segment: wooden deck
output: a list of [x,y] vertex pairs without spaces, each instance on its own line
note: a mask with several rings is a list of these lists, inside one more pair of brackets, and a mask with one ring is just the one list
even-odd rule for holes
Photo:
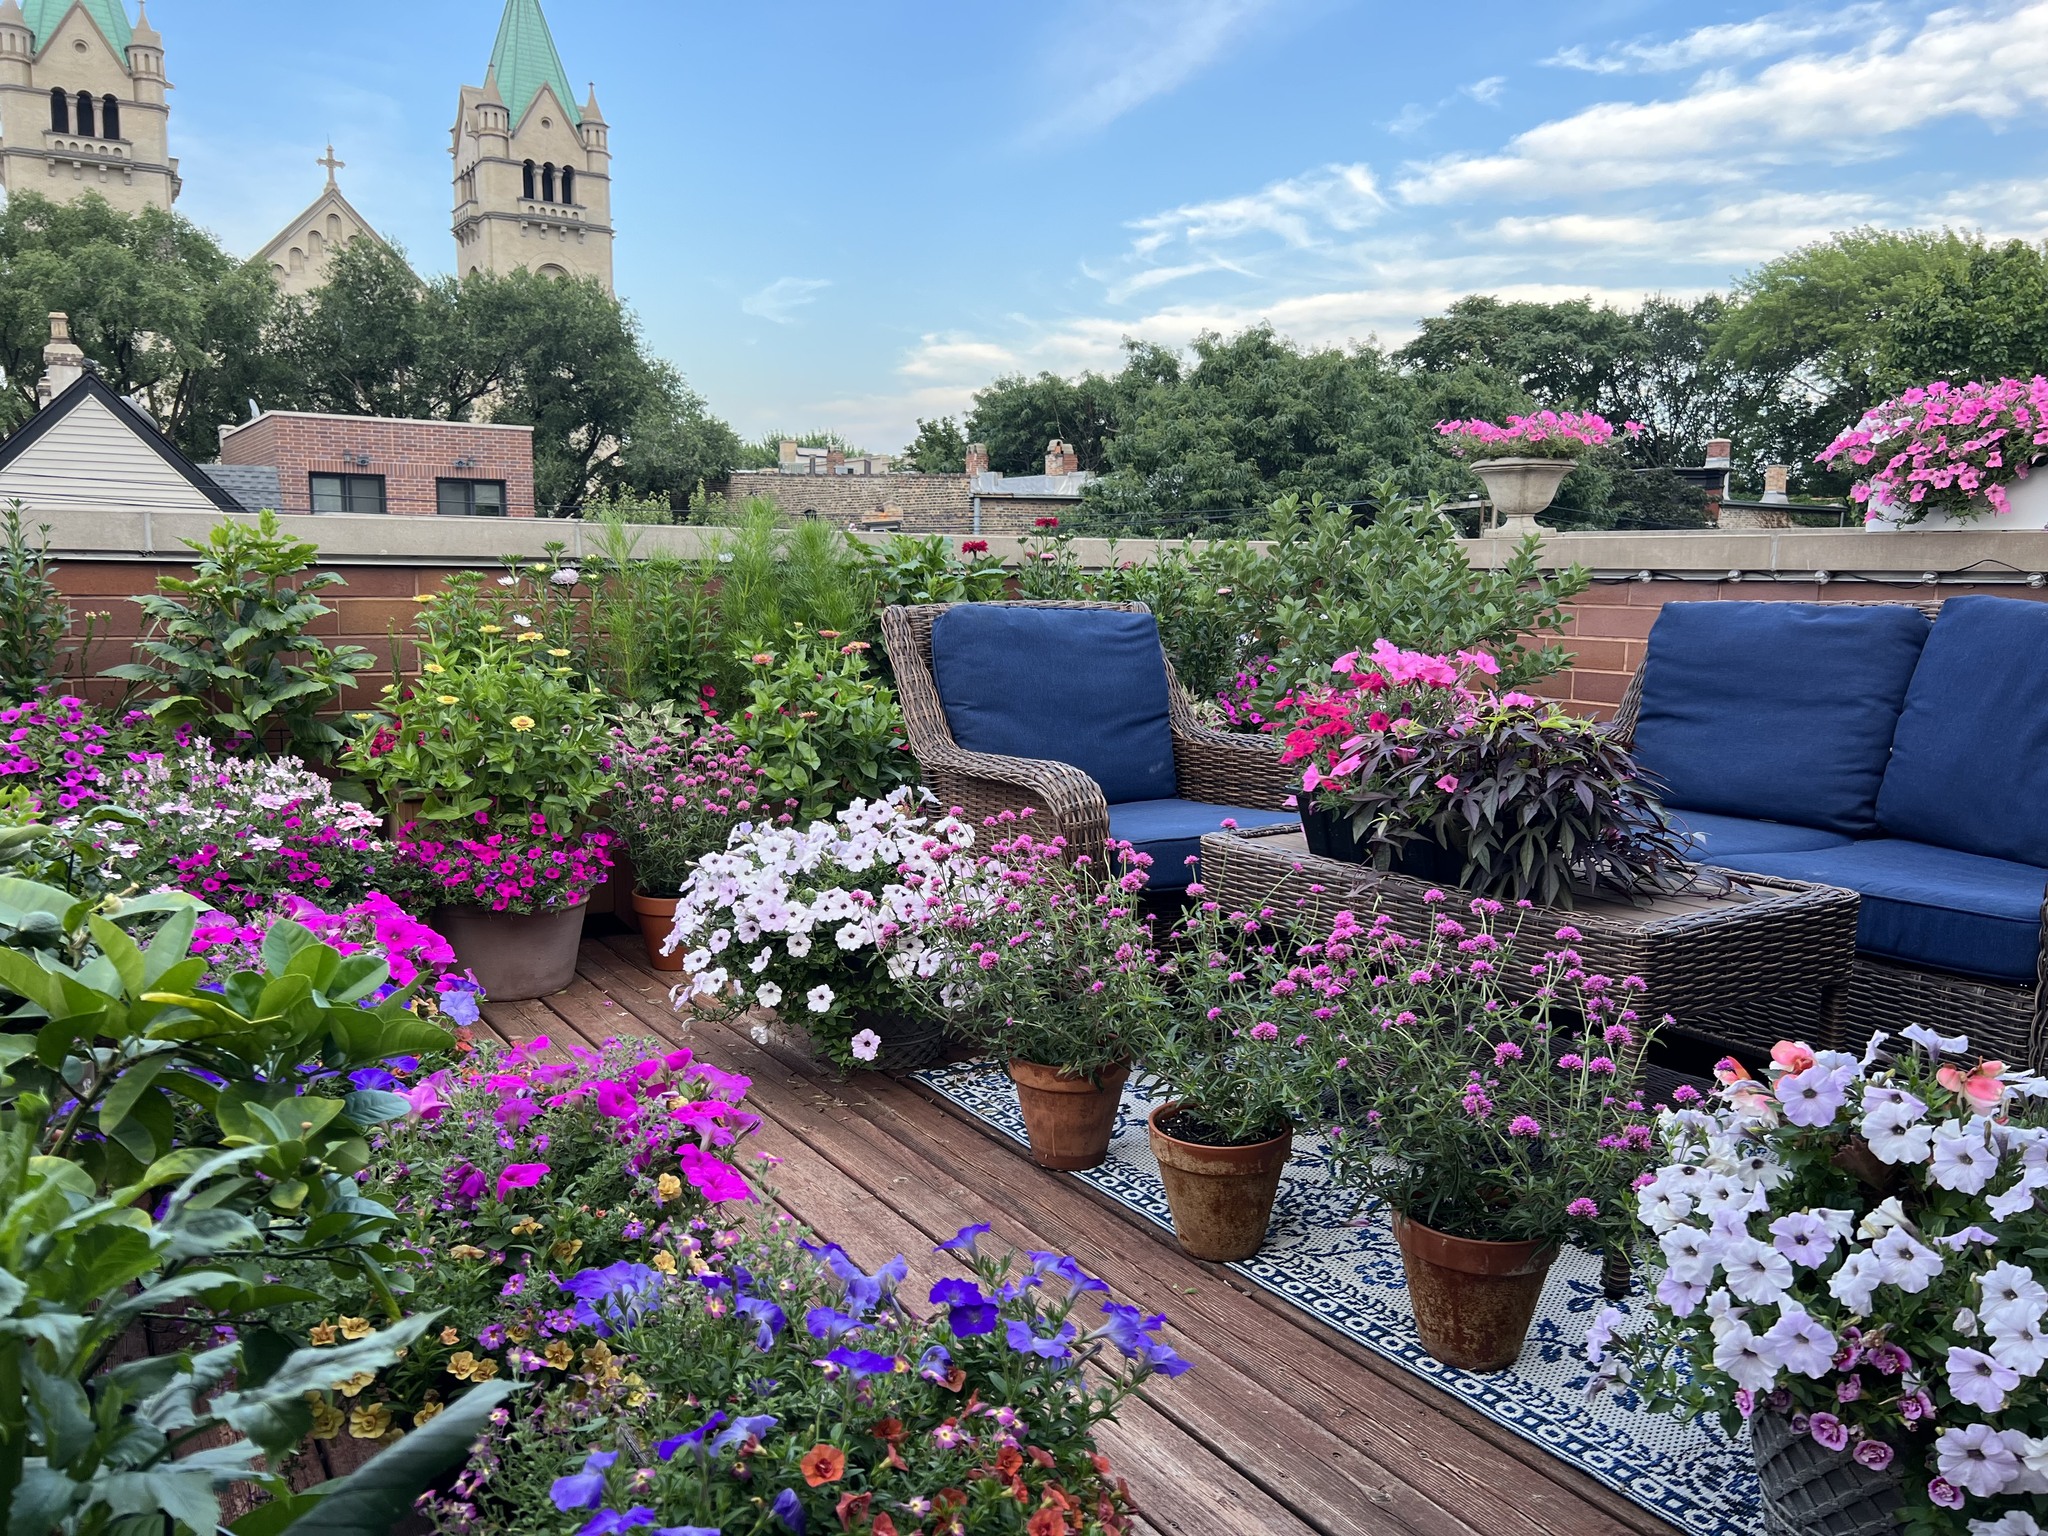
[[709,1061],[754,1079],[748,1103],[765,1121],[754,1145],[782,1160],[766,1172],[783,1208],[869,1266],[904,1253],[918,1293],[951,1264],[931,1246],[969,1222],[990,1221],[996,1237],[1017,1247],[1068,1251],[1123,1298],[1169,1315],[1168,1339],[1197,1369],[1176,1381],[1157,1381],[1100,1434],[1151,1530],[1169,1536],[1661,1536],[1673,1528],[1421,1382],[1245,1283],[1226,1268],[1189,1259],[1159,1230],[1070,1177],[1038,1169],[1018,1148],[915,1085],[868,1073],[839,1082],[798,1056],[754,1043],[744,1029],[670,1011],[665,978],[646,968],[636,936],[586,942],[575,986],[542,1002],[484,1005],[485,1020],[503,1039],[598,1043],[610,1035],[647,1035],[690,1046]]

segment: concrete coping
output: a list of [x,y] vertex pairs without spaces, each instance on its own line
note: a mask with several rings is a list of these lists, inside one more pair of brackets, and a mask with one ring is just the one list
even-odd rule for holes
[[[1712,580],[1747,577],[1807,581],[1843,575],[1910,584],[1930,577],[1979,583],[2048,581],[2048,531],[1995,528],[1884,531],[1821,529],[1552,534],[1541,545],[1541,564],[1554,570],[1577,564],[1607,580],[1642,575]],[[542,558],[551,542],[579,561],[599,553],[599,532],[579,520],[339,514],[279,514],[285,528],[320,545],[322,563],[338,565],[496,566],[503,557]],[[31,528],[48,523],[52,556],[73,561],[176,560],[190,556],[183,540],[201,540],[222,515],[202,512],[55,510],[38,515],[32,507],[26,517]],[[626,531],[642,554],[665,552],[692,559],[709,553],[720,530],[696,526],[632,525]],[[1162,547],[1200,548],[1204,541],[1076,538],[1071,552],[1087,569],[1146,560]],[[1513,554],[1511,540],[1490,535],[1459,542],[1475,568],[1498,568]],[[986,534],[987,557],[1017,566],[1027,558],[1022,537]],[[851,537],[882,544],[890,534],[852,532]]]

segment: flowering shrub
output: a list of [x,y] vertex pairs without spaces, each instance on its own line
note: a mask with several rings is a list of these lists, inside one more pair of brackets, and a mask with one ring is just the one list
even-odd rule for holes
[[[1341,912],[1327,938],[1302,949],[1298,989],[1268,1002],[1278,1032],[1296,1031],[1297,1103],[1305,1120],[1334,1097],[1340,1122],[1329,1133],[1335,1176],[1412,1220],[1456,1236],[1497,1241],[1573,1237],[1596,1249],[1611,1246],[1630,1231],[1623,1205],[1632,1180],[1646,1165],[1655,1130],[1638,1095],[1649,1032],[1629,1004],[1644,983],[1586,973],[1569,927],[1557,929],[1557,946],[1530,963],[1492,929],[1502,904],[1475,898],[1460,917],[1439,892],[1429,893],[1442,912],[1426,937],[1402,936],[1383,914],[1368,927]],[[1543,981],[1528,1000],[1512,995],[1503,980],[1518,965]]]
[[572,1369],[531,1362],[546,1384],[539,1399],[508,1415],[506,1433],[485,1442],[451,1492],[426,1506],[439,1532],[515,1528],[580,1536],[654,1527],[679,1534],[856,1531],[872,1536],[1121,1533],[1134,1529],[1128,1499],[1092,1440],[1092,1429],[1144,1382],[1189,1368],[1158,1335],[1166,1319],[1115,1301],[1070,1258],[1050,1253],[997,1256],[979,1251],[980,1224],[938,1246],[972,1266],[932,1284],[921,1306],[898,1294],[909,1270],[902,1256],[868,1273],[834,1245],[812,1246],[782,1226],[754,1235],[716,1233],[683,1276],[623,1263],[570,1275],[551,1299],[579,1320],[560,1343],[578,1345]]
[[411,820],[400,829],[394,861],[395,873],[421,902],[436,905],[469,905],[495,912],[526,914],[566,910],[579,904],[610,874],[612,835],[605,832],[567,833],[551,830],[546,815],[539,811],[495,820],[484,811],[475,812],[468,825],[448,829]]
[[912,979],[937,974],[942,958],[929,944],[929,927],[940,913],[966,898],[962,880],[972,881],[974,831],[951,815],[931,816],[919,792],[904,787],[877,801],[857,801],[833,818],[801,829],[765,824],[737,827],[729,849],[704,854],[684,884],[668,949],[685,948],[685,968],[696,974],[676,995],[737,1014],[754,1007],[779,1008],[801,1019],[819,1048],[842,1067],[876,1057],[880,1043],[872,1024],[919,1005]]
[[955,1030],[992,1056],[1038,1064],[1089,1078],[1131,1058],[1144,1016],[1166,1003],[1151,931],[1136,909],[1151,858],[1118,844],[1110,852],[1124,862],[1125,872],[1114,882],[1104,880],[1091,854],[1068,859],[1064,837],[1043,841],[1030,836],[1028,812],[1004,811],[987,821],[996,840],[974,861],[977,878],[949,893],[929,932],[937,961],[917,967],[917,984],[931,1006],[944,1011]]
[[[316,1414],[316,1432],[339,1433],[344,1405],[356,1438],[378,1439],[406,1413],[422,1424],[471,1385],[509,1373],[546,1376],[567,1371],[570,1337],[593,1321],[588,1296],[564,1291],[563,1280],[591,1267],[633,1267],[651,1275],[691,1271],[713,1247],[704,1218],[715,1206],[741,1206],[755,1199],[731,1149],[759,1123],[740,1106],[750,1082],[649,1042],[609,1042],[602,1053],[570,1046],[566,1060],[546,1061],[550,1042],[541,1037],[522,1049],[482,1049],[460,1068],[443,1068],[403,1088],[409,1112],[373,1137],[370,1164],[357,1176],[365,1192],[395,1210],[398,1225],[386,1238],[410,1282],[409,1310],[440,1310],[439,1326],[372,1387],[367,1379]],[[326,1346],[360,1336],[377,1299],[368,1291],[341,1295],[307,1318],[312,1343]],[[359,1432],[360,1413],[378,1433]]]
[[2048,1240],[2048,1212],[2036,1200],[2048,1183],[2048,1082],[1989,1060],[1968,1068],[1940,1058],[1967,1054],[1969,1041],[1913,1026],[1901,1032],[1912,1047],[1885,1061],[1879,1034],[1862,1057],[1781,1042],[1762,1081],[1725,1062],[1715,1099],[1660,1116],[1666,1164],[1641,1178],[1635,1205],[1666,1266],[1647,1324],[1634,1336],[1616,1337],[1617,1314],[1602,1314],[1588,1342],[1605,1381],[1630,1381],[1656,1404],[1684,1413],[1717,1412],[1732,1431],[1758,1410],[1790,1415],[1792,1429],[1873,1469],[1894,1468],[1907,1495],[1907,1530],[1991,1536],[2033,1534],[2048,1486],[2048,1297],[2035,1268]]
[[[1469,459],[1512,457],[1580,458],[1590,451],[1608,446],[1615,440],[1615,427],[1596,413],[1542,411],[1530,416],[1509,416],[1505,428],[1479,419],[1438,422],[1437,430],[1454,456]],[[1631,438],[1646,430],[1641,423],[1625,422],[1621,429]]]
[[380,818],[365,806],[337,798],[330,783],[296,759],[229,756],[204,739],[166,753],[139,755],[124,768],[114,795],[140,819],[104,840],[103,880],[118,885],[160,881],[198,896],[214,907],[254,912],[288,891],[343,904],[362,900],[390,870],[391,847],[379,836]]
[[609,819],[631,850],[635,876],[642,895],[677,895],[700,855],[725,847],[736,823],[773,814],[765,799],[765,774],[726,724],[712,722],[674,734],[659,730],[643,736],[614,727],[608,765],[613,776]]
[[1866,520],[1918,521],[1937,509],[1964,518],[2009,511],[2008,484],[2026,477],[2048,443],[2048,378],[2036,374],[2029,382],[2012,379],[1956,385],[1937,381],[1876,406],[1817,455],[1817,461],[1834,467],[1879,465],[1851,489],[1851,499],[1866,503]]
[[1487,684],[1499,669],[1489,654],[1463,651],[1451,658],[1401,650],[1381,639],[1363,664],[1357,651],[1334,662],[1335,685],[1286,697],[1284,763],[1303,763],[1302,788],[1375,867],[1446,879],[1482,895],[1569,907],[1579,892],[1628,895],[1689,884],[1697,878],[1685,859],[1690,847],[1672,831],[1654,797],[1641,787],[1629,755],[1594,723],[1524,693],[1494,693]]

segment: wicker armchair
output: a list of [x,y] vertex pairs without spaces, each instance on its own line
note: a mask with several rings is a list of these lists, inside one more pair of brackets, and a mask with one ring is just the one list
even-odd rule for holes
[[[1033,809],[1074,851],[1099,850],[1109,835],[1109,808],[1100,785],[1083,770],[1058,760],[1002,756],[963,749],[952,735],[933,672],[932,625],[951,605],[889,606],[881,616],[884,641],[894,669],[910,747],[927,785],[942,799],[977,821],[1005,810]],[[1167,673],[1175,767],[1181,796],[1192,801],[1277,811],[1287,808],[1293,777],[1281,763],[1279,743],[1269,738],[1234,735],[1202,726],[1163,652],[1160,660]],[[1032,602],[1001,605],[1016,608],[1150,612],[1146,605],[1084,602]]]
[[[1974,1053],[2048,1071],[2048,937],[2048,897],[2043,900],[2041,945],[2033,985],[2009,983],[1921,968],[1866,954],[1857,955],[1843,1012],[1841,1044],[1859,1047],[1874,1031],[1895,1032],[1906,1024],[1920,1023],[1947,1033],[1967,1033]],[[1625,747],[1631,745],[1642,702],[1645,666],[1638,667],[1607,730]],[[1892,604],[1859,604],[1855,606],[1909,606],[1933,620],[1941,610],[1939,600]]]

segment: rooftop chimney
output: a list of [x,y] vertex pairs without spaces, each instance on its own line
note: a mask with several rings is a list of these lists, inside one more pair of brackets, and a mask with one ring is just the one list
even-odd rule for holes
[[44,373],[38,385],[37,395],[39,409],[50,404],[53,399],[76,382],[88,370],[82,350],[71,339],[67,313],[51,312],[48,317],[50,326],[50,340],[43,351]]
[[1732,468],[1732,441],[1728,439],[1715,439],[1707,442],[1705,446],[1704,467],[1725,469]]
[[1763,493],[1761,499],[1764,503],[1783,504],[1789,501],[1789,481],[1790,467],[1782,464],[1766,465],[1763,471]]
[[1049,477],[1073,473],[1078,470],[1078,456],[1070,445],[1059,439],[1048,442],[1045,459],[1045,472]]
[[965,453],[965,473],[971,476],[989,473],[989,452],[986,443],[972,443],[967,446]]
[[783,472],[793,472],[797,461],[797,444],[794,440],[784,439],[779,442],[778,458],[780,467]]

